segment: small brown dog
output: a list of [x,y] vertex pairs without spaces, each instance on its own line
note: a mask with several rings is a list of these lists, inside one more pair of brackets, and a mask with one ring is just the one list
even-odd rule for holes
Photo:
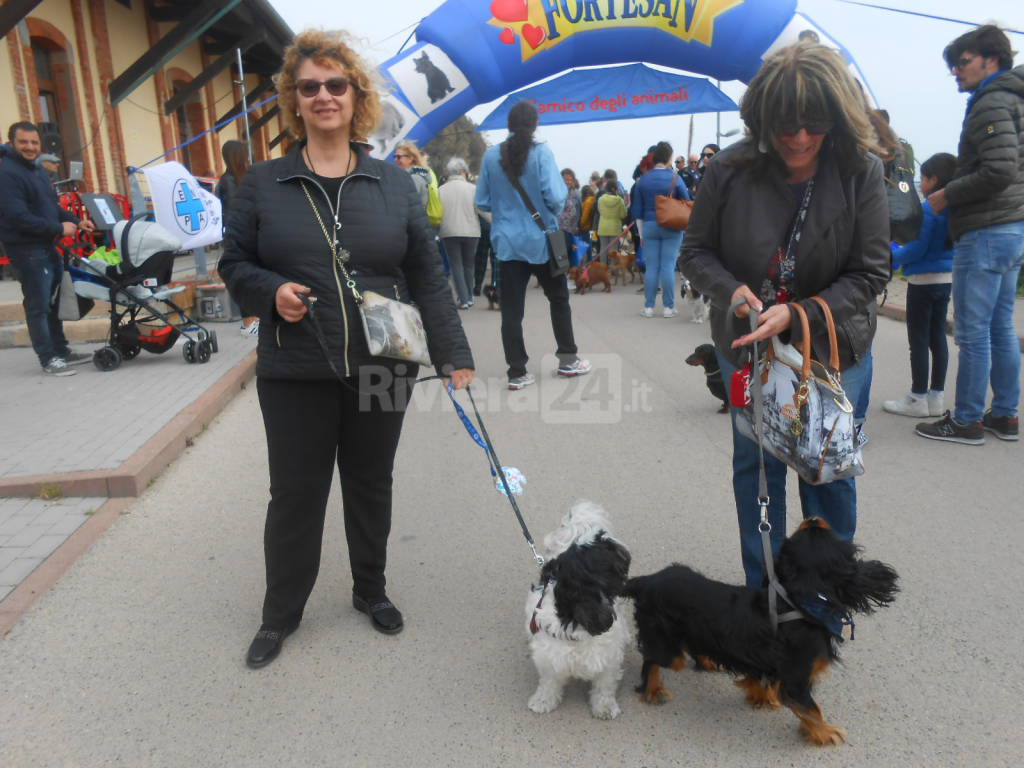
[[635,253],[624,250],[610,250],[607,255],[608,259],[608,265],[611,272],[613,283],[625,285],[626,274],[629,274],[631,283],[636,281],[636,274],[635,269],[636,257]]
[[603,292],[611,292],[611,280],[608,266],[595,261],[584,267],[572,267],[569,271],[569,276],[576,284],[576,294],[582,294],[595,285],[602,283],[605,287]]

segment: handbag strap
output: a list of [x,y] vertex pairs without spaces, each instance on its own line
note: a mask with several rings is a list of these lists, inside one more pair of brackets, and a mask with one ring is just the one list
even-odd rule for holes
[[[785,305],[796,315],[800,323],[802,334],[799,350],[802,358],[801,377],[802,382],[808,381],[811,375],[811,366],[812,354],[811,337],[808,317],[805,309],[797,302],[790,302]],[[769,361],[775,359],[774,344],[769,344],[765,355]]]
[[506,171],[505,174],[512,186],[519,194],[531,215],[534,222],[543,233],[548,233],[540,214],[518,179]]
[[671,180],[670,185],[667,196],[669,197],[673,197],[676,184],[678,177],[678,172],[674,172]]
[[828,331],[828,336],[830,348],[829,359],[829,366],[832,370],[831,372],[838,377],[840,363],[837,336],[835,322],[828,303],[820,296],[814,296],[810,298],[820,306],[825,319]]
[[348,251],[339,245],[337,239],[331,237],[317,207],[312,199],[305,181],[300,180],[300,184],[320,226],[331,251],[333,261],[337,266],[345,280],[346,287],[348,287],[358,305],[363,304],[363,299],[354,281],[349,274],[345,265],[351,257]]

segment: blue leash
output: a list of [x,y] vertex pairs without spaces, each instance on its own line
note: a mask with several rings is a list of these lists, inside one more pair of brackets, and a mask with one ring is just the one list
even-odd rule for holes
[[[514,495],[494,449],[469,387],[466,388],[476,419],[480,426],[478,431],[454,396],[453,386],[449,380],[445,390],[466,430],[473,441],[483,448],[487,456],[491,475],[499,478],[505,494],[509,500],[536,562],[540,565],[544,565],[544,559],[537,551],[536,546],[515,500]],[[299,298],[307,308],[307,316],[311,323],[316,338],[332,370],[342,385],[351,388],[344,379],[330,355],[315,309],[315,300],[305,294],[297,294]],[[416,383],[444,379],[438,374],[417,379]]]
[[[544,565],[544,559],[537,551],[535,543],[530,533],[510,487],[507,478],[482,419],[471,390],[467,385],[466,389],[479,429],[475,425],[455,398],[453,386],[449,378],[445,391],[451,401],[456,412],[471,439],[485,450],[492,476],[499,478],[505,495],[509,500],[524,535],[538,565]],[[416,383],[444,378],[438,375],[434,375],[417,379]]]

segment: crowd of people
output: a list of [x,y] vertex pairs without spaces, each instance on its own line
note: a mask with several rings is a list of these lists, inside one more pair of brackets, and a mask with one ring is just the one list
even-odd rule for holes
[[[860,426],[866,418],[879,299],[896,268],[906,276],[910,392],[883,403],[884,412],[939,420],[919,423],[915,434],[935,440],[978,446],[987,432],[1004,441],[1017,441],[1021,356],[1013,323],[1014,300],[1024,256],[1024,66],[1015,67],[1006,33],[988,24],[961,35],[942,54],[961,91],[971,93],[957,156],[939,152],[921,163],[921,221],[912,238],[895,238],[893,175],[914,161],[881,110],[873,110],[839,54],[810,40],[769,55],[741,99],[745,138],[726,148],[707,143],[697,155],[678,155],[667,140],[655,143],[640,157],[628,191],[615,170],[593,171],[584,183],[536,138],[538,109],[523,100],[508,113],[508,139],[486,150],[476,178],[465,157],[448,160],[441,184],[423,151],[410,141],[399,143],[391,160],[373,158],[361,139],[370,135],[382,109],[370,68],[345,33],[305,31],[285,51],[283,69],[275,80],[281,113],[296,144],[286,156],[250,167],[236,146],[224,146],[227,171],[219,186],[228,225],[219,271],[258,341],[257,389],[267,440],[271,487],[264,534],[266,586],[261,623],[245,659],[254,669],[271,663],[298,625],[318,574],[327,501],[335,464],[340,476],[355,607],[383,634],[402,631],[404,618],[387,593],[385,576],[395,458],[407,403],[419,372],[417,360],[371,352],[366,292],[418,307],[433,367],[454,389],[469,387],[476,369],[460,316],[487,287],[501,305],[500,339],[511,391],[535,384],[523,335],[526,289],[536,277],[549,305],[559,377],[582,376],[593,370],[575,343],[568,285],[559,252],[605,263],[616,248],[634,248],[644,269],[642,318],[654,318],[659,293],[663,318],[676,317],[677,269],[710,303],[711,334],[724,381],[749,363],[749,345],[779,336],[795,345],[804,340],[795,305],[809,317],[813,358],[824,361],[835,343],[842,386]],[[62,270],[53,239],[88,225],[60,209],[40,159],[39,131],[30,122],[12,125],[0,164],[0,238],[21,281],[32,344],[47,374],[67,375],[74,361],[51,300]],[[732,480],[746,583],[758,587],[766,576],[760,537],[759,447],[738,429],[733,407]],[[853,538],[857,524],[856,482],[848,479],[798,485],[802,514],[821,518],[844,540]],[[787,464],[767,455],[764,464],[773,553],[785,538]],[[945,410],[946,315],[952,297],[959,357],[954,408]],[[694,201],[686,228],[668,224],[658,208],[662,201]],[[825,300],[836,322],[832,340],[816,296]]]

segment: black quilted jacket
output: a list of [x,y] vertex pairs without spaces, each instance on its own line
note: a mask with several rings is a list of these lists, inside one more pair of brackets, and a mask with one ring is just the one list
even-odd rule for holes
[[286,323],[275,311],[275,297],[278,286],[290,281],[309,286],[317,298],[316,312],[331,354],[342,374],[354,376],[366,365],[394,367],[402,362],[370,356],[355,301],[333,263],[330,248],[302,189],[303,178],[326,226],[333,227],[332,208],[339,207],[339,243],[352,254],[348,269],[358,288],[417,303],[423,316],[432,362],[440,372],[474,367],[471,352],[456,311],[424,209],[409,175],[398,167],[369,157],[362,145],[353,145],[358,151],[358,168],[343,181],[336,200],[330,200],[304,164],[297,146],[288,156],[252,166],[235,194],[227,220],[225,252],[219,263],[219,272],[244,314],[260,317],[257,376],[278,379],[331,379],[334,375],[306,317],[298,323]]
[[970,112],[965,119],[959,145],[956,174],[945,188],[950,210],[949,223],[952,237],[957,240],[966,232],[990,226],[1024,220],[1024,66],[1019,66],[996,77],[975,95]]

